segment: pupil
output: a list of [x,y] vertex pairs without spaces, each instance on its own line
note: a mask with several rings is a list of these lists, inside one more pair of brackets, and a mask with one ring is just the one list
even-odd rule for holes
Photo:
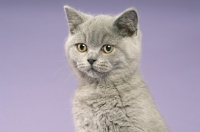
[[82,50],[84,50],[84,46],[85,47],[82,43],[80,46],[81,51]]
[[107,45],[109,46],[106,46],[106,50],[109,51],[111,50],[111,46]]

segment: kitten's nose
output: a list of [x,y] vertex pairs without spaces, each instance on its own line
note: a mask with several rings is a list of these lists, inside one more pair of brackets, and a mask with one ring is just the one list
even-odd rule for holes
[[96,60],[92,59],[88,59],[87,61],[92,65]]

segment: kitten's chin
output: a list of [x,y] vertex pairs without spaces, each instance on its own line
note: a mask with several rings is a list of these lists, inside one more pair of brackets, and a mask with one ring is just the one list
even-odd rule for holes
[[88,65],[90,66],[81,66],[83,65],[77,67],[77,68],[81,73],[81,75],[84,79],[87,75],[89,78],[99,79],[97,78],[103,78],[108,75],[108,74],[111,70],[112,68],[108,66],[106,67],[99,67],[94,65],[92,66]]
[[88,70],[86,74],[90,77],[95,78],[100,78],[101,77],[100,74],[102,74],[93,69],[89,69],[91,70]]
[[83,76],[85,79],[85,75],[87,75],[89,78],[93,78],[96,79],[105,77],[105,76],[108,74],[104,72],[100,72],[94,69],[95,68],[91,68],[85,71],[81,71],[84,73],[82,74],[86,74]]

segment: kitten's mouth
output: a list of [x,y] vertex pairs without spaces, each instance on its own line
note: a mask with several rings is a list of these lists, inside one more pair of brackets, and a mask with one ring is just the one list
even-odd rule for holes
[[112,69],[107,66],[101,65],[102,66],[91,65],[87,66],[83,65],[78,65],[77,68],[82,72],[90,77],[95,78],[101,78],[107,76],[111,70]]
[[102,74],[103,73],[99,72],[92,67],[87,71],[90,72],[94,72],[98,74]]
[[103,76],[105,73],[97,71],[94,67],[91,67],[88,71],[87,69],[87,74],[92,77],[94,78],[98,78]]

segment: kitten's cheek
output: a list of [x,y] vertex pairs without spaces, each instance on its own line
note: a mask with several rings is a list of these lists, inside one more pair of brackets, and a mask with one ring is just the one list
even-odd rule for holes
[[78,54],[72,50],[70,50],[69,53],[69,58],[74,61],[77,62],[78,58]]
[[91,66],[86,64],[82,62],[82,63],[77,62],[76,65],[77,69],[83,72],[84,72],[88,71],[91,67]]

